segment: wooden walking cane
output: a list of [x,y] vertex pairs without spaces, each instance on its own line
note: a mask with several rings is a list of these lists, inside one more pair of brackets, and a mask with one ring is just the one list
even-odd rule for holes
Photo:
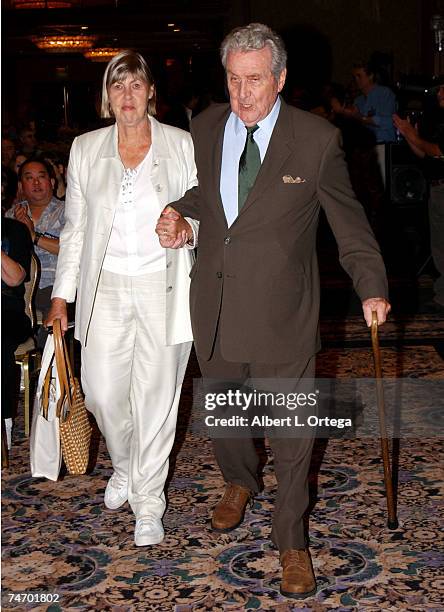
[[387,525],[389,529],[394,530],[398,528],[398,522],[396,514],[390,461],[389,448],[386,428],[384,395],[382,375],[381,356],[378,335],[378,324],[377,313],[373,310],[372,317],[371,334],[377,394],[377,400],[379,417],[380,437],[384,474],[388,515]]

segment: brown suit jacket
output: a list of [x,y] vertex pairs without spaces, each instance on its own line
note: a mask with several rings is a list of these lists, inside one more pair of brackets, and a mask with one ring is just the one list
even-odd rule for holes
[[[230,362],[287,363],[310,358],[319,348],[319,276],[316,249],[316,237],[320,207],[324,209],[338,245],[341,264],[353,279],[354,286],[361,300],[371,297],[388,297],[386,273],[379,249],[361,206],[352,190],[340,142],[339,132],[325,120],[283,103],[264,159],[255,183],[241,212],[235,222],[228,228],[220,195],[220,177],[224,128],[230,112],[229,105],[213,105],[193,120],[191,130],[194,143],[199,185],[171,205],[181,213],[200,220],[198,258],[191,272],[190,309],[196,349],[201,359],[209,359],[219,320],[222,357]],[[284,182],[285,175],[302,178],[304,182]]]

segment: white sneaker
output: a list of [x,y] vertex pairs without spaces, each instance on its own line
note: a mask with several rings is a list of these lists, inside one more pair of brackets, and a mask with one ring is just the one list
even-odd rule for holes
[[128,482],[125,482],[122,484],[119,483],[118,478],[114,472],[107,484],[104,496],[104,502],[105,506],[109,509],[116,509],[120,507],[127,501],[128,497]]
[[164,538],[164,531],[161,519],[151,516],[145,516],[136,520],[135,533],[135,546],[146,546],[160,543]]

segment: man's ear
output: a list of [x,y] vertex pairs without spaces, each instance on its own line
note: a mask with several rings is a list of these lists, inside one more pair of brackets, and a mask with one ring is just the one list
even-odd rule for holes
[[286,67],[280,74],[279,76],[278,83],[278,94],[283,89],[286,79],[287,71]]

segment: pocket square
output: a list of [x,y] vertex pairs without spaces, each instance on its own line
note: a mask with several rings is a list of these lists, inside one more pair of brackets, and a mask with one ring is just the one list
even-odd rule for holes
[[306,179],[303,178],[298,176],[294,178],[290,175],[284,175],[282,178],[283,182],[286,183],[293,184],[297,184],[306,182]]

